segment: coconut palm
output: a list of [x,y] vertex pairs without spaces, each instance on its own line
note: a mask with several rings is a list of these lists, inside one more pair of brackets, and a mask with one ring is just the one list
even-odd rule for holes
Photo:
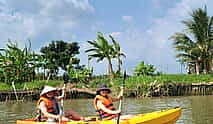
[[188,64],[188,66],[194,65],[194,69],[197,74],[199,74],[200,70],[199,71],[200,67],[201,58],[200,56],[199,49],[197,49],[196,44],[197,43],[195,43],[184,34],[182,33],[177,33],[171,38],[173,38],[175,42],[173,44],[175,48],[178,52],[176,56],[176,57],[180,59],[179,62],[186,63]]
[[108,63],[108,71],[111,78],[114,78],[114,73],[112,65],[113,51],[113,49],[111,45],[109,45],[107,40],[106,40],[101,32],[98,32],[98,34],[97,41],[93,40],[95,41],[88,41],[88,42],[92,47],[92,48],[85,51],[85,52],[89,52],[92,54],[87,55],[91,58],[96,58],[97,60],[97,62],[104,61],[102,60],[107,59]]
[[212,59],[213,54],[212,49],[213,49],[212,45],[213,41],[212,42],[213,34],[213,24],[212,26],[213,21],[213,17],[209,17],[207,14],[207,8],[203,9],[199,8],[195,10],[194,10],[191,15],[191,19],[182,21],[182,22],[185,26],[187,32],[179,33],[180,32],[176,33],[171,37],[174,41],[174,47],[178,53],[177,54],[177,58],[179,58],[181,62],[185,62],[186,63],[195,65],[195,69],[197,74],[201,73],[199,72],[208,73],[210,70],[210,65],[213,58]]
[[121,52],[121,49],[119,43],[115,41],[115,40],[110,34],[109,36],[111,39],[113,43],[113,47],[114,51],[113,49],[114,53],[114,57],[117,58],[117,65],[118,71],[117,69],[116,74],[119,74],[120,76],[121,72],[121,68],[122,62],[121,57],[125,57],[126,58],[125,54]]

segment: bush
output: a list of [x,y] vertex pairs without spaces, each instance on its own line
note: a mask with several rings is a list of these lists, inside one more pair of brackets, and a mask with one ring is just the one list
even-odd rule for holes
[[143,60],[139,65],[135,68],[134,73],[136,76],[145,75],[154,75],[155,70],[156,72],[156,67],[155,69],[154,65],[149,64],[145,64]]

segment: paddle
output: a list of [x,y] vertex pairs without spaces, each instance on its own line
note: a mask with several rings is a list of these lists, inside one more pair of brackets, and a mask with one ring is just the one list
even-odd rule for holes
[[[123,86],[123,88],[124,88],[126,76],[126,72],[125,70],[123,80],[121,86]],[[120,99],[119,110],[123,109],[122,108],[122,101],[124,100]],[[118,114],[117,124],[119,124],[119,120],[120,120],[121,113]],[[123,91],[121,95],[122,97],[123,95]]]
[[[61,103],[59,116],[60,114],[62,116],[64,109],[64,98],[65,94],[64,89],[66,88],[66,84],[67,84],[70,78],[68,73],[66,71],[63,76],[64,84],[62,89],[62,93],[61,97],[62,95]],[[61,124],[62,119],[60,117],[59,122],[59,124]]]
[[[62,89],[62,95],[60,96],[62,96],[60,108],[60,113],[58,114],[62,116],[64,109],[64,96],[65,92],[64,94],[64,88],[66,88],[66,84],[64,82],[64,85]],[[59,119],[59,124],[61,124],[62,118]]]

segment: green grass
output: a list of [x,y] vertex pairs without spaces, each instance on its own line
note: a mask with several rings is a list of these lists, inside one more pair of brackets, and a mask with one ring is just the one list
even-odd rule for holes
[[[64,81],[55,80],[53,81],[54,80],[49,80],[48,82],[45,80],[38,80],[40,81],[27,82],[19,83],[15,83],[15,86],[17,90],[31,90],[42,89],[42,87],[46,85],[53,86],[53,87],[57,86],[62,82]],[[12,90],[13,88],[12,89],[12,84],[0,83],[0,90]]]
[[[145,88],[151,83],[155,82],[160,83],[204,83],[213,82],[213,75],[194,75],[176,74],[164,74],[166,75],[152,76],[135,76],[127,77],[126,81],[126,87],[129,88],[136,88],[140,87]],[[57,86],[63,81],[55,80],[50,80],[47,84],[46,80],[39,80],[41,81],[26,82],[20,83],[16,83],[15,85],[17,89],[22,89],[20,90],[27,89],[41,89],[44,85]],[[112,87],[109,83],[110,81],[110,79],[106,77],[101,77],[103,78],[98,77],[100,78],[96,78],[87,83],[86,85],[91,88],[96,88],[101,84],[103,83],[108,84],[109,87]],[[11,84],[0,83],[0,90],[12,90],[12,88]],[[116,88],[120,85],[123,79],[121,78],[117,78],[113,80],[114,85],[113,87]],[[78,88],[84,87],[85,84],[79,83],[77,85]]]
[[135,77],[137,76],[129,77],[126,81],[126,85],[131,88],[132,88],[139,85],[147,85],[154,82],[161,83],[205,83],[212,82],[213,80],[213,75],[192,75],[176,74],[166,74],[168,75],[152,76],[141,76]]
[[[125,82],[127,87],[132,88],[139,86],[148,85],[151,83],[155,82],[162,83],[204,83],[213,82],[213,75],[194,75],[176,74],[165,74],[167,75],[151,76],[132,76],[127,78]],[[108,83],[109,81],[110,80],[106,78],[104,79],[99,79],[91,82],[92,87],[97,87],[98,84],[103,83]],[[121,78],[116,78],[118,79],[114,79],[113,81],[115,85],[115,86],[119,86],[121,83],[123,79]]]

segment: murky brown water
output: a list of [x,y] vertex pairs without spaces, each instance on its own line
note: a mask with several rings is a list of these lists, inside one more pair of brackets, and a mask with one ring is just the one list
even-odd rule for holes
[[[135,99],[125,99],[124,104],[124,109],[122,113],[127,114],[146,113],[169,108],[172,107],[180,106],[184,109],[180,118],[176,123],[177,124],[213,124],[213,96],[191,96],[189,97],[169,97],[157,98]],[[30,118],[34,116],[36,111],[35,104],[36,106],[36,101],[34,102],[12,103],[0,103],[0,124],[15,124],[16,120],[19,119]],[[76,100],[66,100],[65,103],[65,109],[70,108],[71,108],[75,111],[76,111],[82,115],[87,116],[93,115],[95,114],[93,106],[92,99],[80,99]]]

